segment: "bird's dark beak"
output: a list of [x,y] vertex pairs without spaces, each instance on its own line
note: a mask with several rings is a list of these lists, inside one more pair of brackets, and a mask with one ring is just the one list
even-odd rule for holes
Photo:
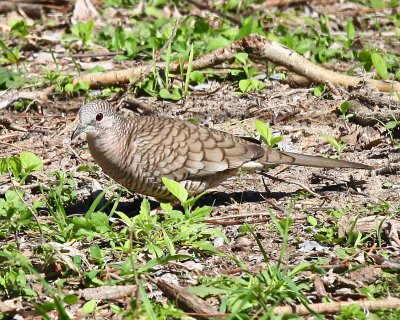
[[71,140],[75,139],[76,137],[85,131],[85,127],[81,124],[78,124],[78,125],[75,130],[72,134],[71,136]]

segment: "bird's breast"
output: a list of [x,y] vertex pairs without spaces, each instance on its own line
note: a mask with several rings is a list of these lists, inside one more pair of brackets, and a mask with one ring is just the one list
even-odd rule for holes
[[99,165],[102,168],[103,172],[128,189],[132,191],[153,196],[163,195],[165,192],[163,184],[161,182],[161,177],[156,177],[153,171],[149,166],[149,162],[147,158],[143,156],[143,153],[137,144],[137,141],[130,141],[128,146],[126,141],[118,137],[112,137],[108,136],[107,139],[97,138],[88,138],[89,149],[94,159]]

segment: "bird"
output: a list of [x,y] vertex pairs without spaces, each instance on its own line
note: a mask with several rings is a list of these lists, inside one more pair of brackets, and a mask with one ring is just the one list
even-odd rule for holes
[[79,111],[79,122],[71,137],[71,141],[82,133],[86,133],[86,139],[92,156],[106,174],[131,191],[152,197],[159,201],[174,201],[178,200],[168,191],[161,179],[165,177],[180,182],[186,189],[190,195],[196,195],[217,186],[240,171],[260,171],[272,164],[283,164],[313,167],[362,169],[373,170],[371,166],[364,164],[342,160],[336,160],[317,156],[307,155],[275,150],[247,140],[229,133],[197,125],[179,119],[149,115],[134,115],[128,118],[119,115],[109,102],[102,100],[96,100],[83,105]]

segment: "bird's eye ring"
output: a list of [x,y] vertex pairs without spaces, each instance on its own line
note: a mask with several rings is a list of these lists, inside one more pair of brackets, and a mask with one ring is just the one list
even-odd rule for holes
[[99,113],[97,114],[95,119],[97,120],[95,121],[101,121],[103,118],[103,114],[101,113]]

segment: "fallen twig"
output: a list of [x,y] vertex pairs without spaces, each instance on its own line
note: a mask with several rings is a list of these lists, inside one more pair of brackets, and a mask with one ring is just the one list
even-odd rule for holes
[[255,224],[269,222],[270,220],[270,218],[265,218],[263,219],[254,220],[250,221],[238,220],[229,221],[213,220],[204,220],[204,222],[209,224],[223,226],[242,225],[246,223],[247,224]]
[[36,101],[43,103],[48,101],[48,96],[55,90],[55,86],[53,84],[47,88],[43,90],[39,91],[21,91],[14,89],[0,92],[0,109],[4,109],[10,105],[14,102],[20,99],[26,99]]
[[312,195],[318,198],[322,198],[323,197],[312,190],[307,186],[301,183],[300,182],[287,180],[270,175],[264,172],[260,172],[261,175],[266,177],[272,180],[286,183],[291,184],[297,185],[298,186],[304,190],[308,192]]
[[[143,63],[136,66],[124,70],[112,71],[101,73],[95,73],[82,75],[75,78],[73,83],[76,84],[82,81],[87,83],[91,86],[109,85],[128,82],[130,80],[133,84],[153,70],[149,67],[149,63]],[[197,70],[212,67],[228,61],[232,61],[236,53],[239,52],[240,45],[236,42],[224,48],[216,50],[208,54],[204,55],[193,61],[192,70]],[[180,66],[179,62],[173,62],[170,66],[170,73],[176,73],[180,72]],[[165,68],[165,63],[157,63],[154,65],[158,68]],[[188,64],[184,64],[184,69],[186,70]],[[151,65],[154,62],[150,62]]]
[[206,3],[207,2],[199,1],[199,2],[192,0],[184,0],[187,2],[197,7],[202,10],[206,10],[216,14],[217,15],[239,26],[241,26],[241,21],[224,13],[223,12],[213,8]]
[[27,129],[20,126],[14,122],[9,119],[8,117],[4,117],[0,116],[0,125],[3,126],[8,129],[16,131],[24,132],[28,132],[28,130]]
[[185,311],[190,312],[195,312],[191,315],[198,319],[209,319],[208,314],[218,315],[219,314],[218,310],[213,307],[194,294],[191,293],[184,288],[179,286],[160,279],[155,279],[147,277],[151,282],[155,283],[160,290],[168,297],[177,303],[177,305]]
[[337,85],[342,85],[346,87],[351,86],[356,86],[363,82],[370,84],[380,91],[390,92],[393,91],[400,91],[400,82],[387,82],[371,79],[354,77],[338,73],[324,68],[319,65],[315,64],[288,48],[276,42],[270,41],[258,35],[251,35],[243,39],[243,46],[250,55],[259,59],[264,59],[285,67],[297,74],[304,76],[316,83],[325,83],[328,81]]
[[342,308],[357,304],[363,308],[372,311],[387,308],[391,309],[400,307],[400,299],[390,297],[385,299],[379,300],[370,300],[364,299],[356,301],[344,301],[325,303],[309,304],[307,309],[304,305],[286,306],[281,306],[274,309],[274,314],[282,314],[293,313],[302,316],[309,315],[311,310],[317,313],[321,313],[326,314],[326,313],[333,314],[338,313]]
[[[345,87],[356,86],[365,82],[380,91],[390,92],[395,91],[400,91],[400,82],[388,82],[371,79],[354,77],[332,71],[315,64],[288,48],[276,42],[270,41],[259,35],[250,35],[245,38],[237,41],[223,48],[204,55],[193,61],[192,70],[202,69],[212,67],[219,64],[232,61],[238,52],[246,52],[253,58],[259,60],[266,60],[285,67],[294,72],[305,77],[315,83],[324,83],[328,82],[334,85],[341,85]],[[108,85],[119,83],[125,83],[129,81],[135,83],[150,72],[149,63],[145,63],[123,70],[88,74],[80,76],[74,79],[74,84],[83,81],[87,83],[91,86]],[[180,72],[179,62],[175,62],[170,65],[170,73],[176,73]],[[156,63],[157,68],[165,68],[165,63]],[[183,67],[187,70],[187,62]]]

